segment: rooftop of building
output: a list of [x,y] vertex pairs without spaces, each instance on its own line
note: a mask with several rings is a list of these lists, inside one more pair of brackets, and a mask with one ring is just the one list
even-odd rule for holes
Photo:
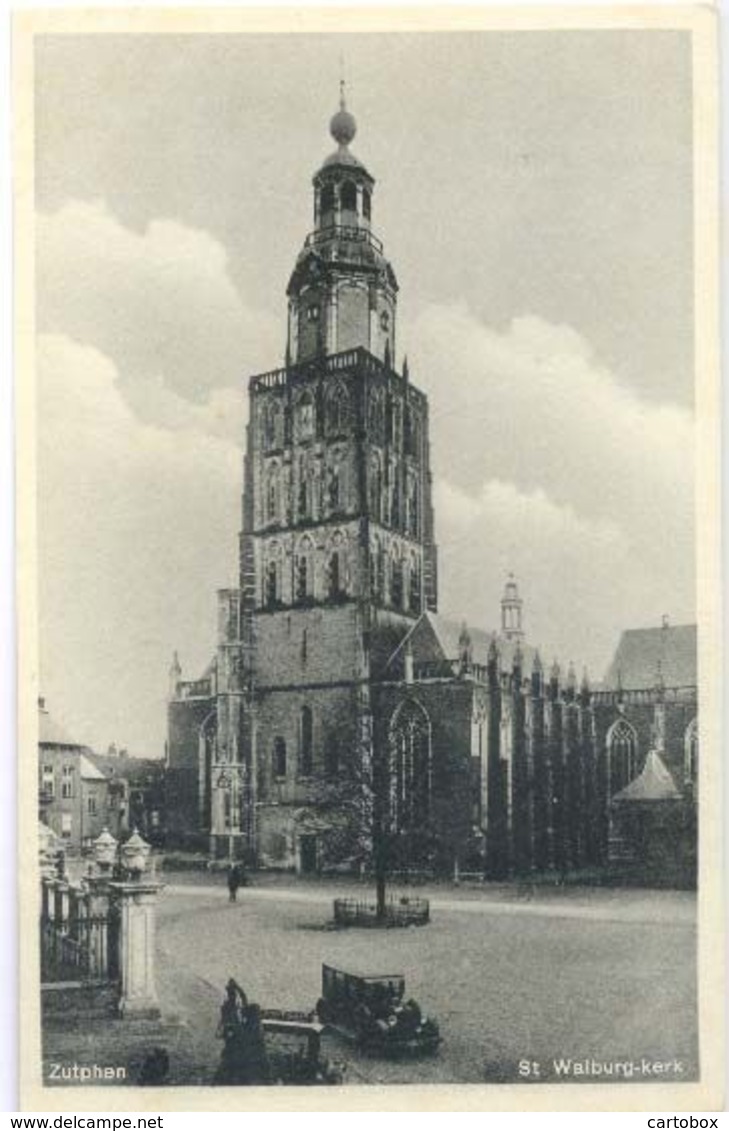
[[667,687],[688,687],[697,685],[697,628],[695,624],[673,626],[665,622],[662,626],[628,629],[623,632],[602,685],[604,690],[616,690],[620,688],[627,690],[655,688],[660,681]]
[[427,610],[400,642],[390,658],[387,668],[394,673],[400,669],[407,647],[411,649],[416,677],[419,668],[423,670],[441,663],[452,663],[460,660],[467,637],[469,642],[471,663],[476,667],[486,667],[492,642],[496,645],[500,670],[512,670],[518,646],[522,659],[521,665],[524,675],[531,672],[537,652],[535,647],[525,642],[523,638],[508,637],[500,633],[487,631]]
[[90,751],[85,756],[106,779],[121,779],[135,780],[163,771],[165,763],[163,759],[143,758],[131,756],[124,752],[100,754]]
[[86,753],[81,753],[79,761],[79,772],[82,779],[89,781],[106,781],[107,777],[95,764],[92,758]]
[[60,747],[79,750],[86,750],[85,746],[71,738],[62,725],[57,722],[49,712],[45,705],[45,700],[39,697],[38,704],[39,742],[40,747]]
[[671,774],[657,750],[653,749],[647,755],[645,764],[640,774],[624,788],[612,798],[613,802],[647,802],[679,800],[681,796]]

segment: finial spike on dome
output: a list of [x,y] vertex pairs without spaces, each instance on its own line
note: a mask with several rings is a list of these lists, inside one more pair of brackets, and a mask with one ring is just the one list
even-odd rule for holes
[[342,77],[339,84],[340,88],[340,98],[339,102],[340,110],[344,111],[346,108],[345,80],[343,76]]

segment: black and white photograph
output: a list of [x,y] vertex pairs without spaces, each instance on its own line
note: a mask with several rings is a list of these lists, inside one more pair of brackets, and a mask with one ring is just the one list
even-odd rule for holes
[[598,1087],[606,1107],[656,1107],[655,1085],[669,1089],[675,1110],[718,1102],[710,974],[717,934],[719,783],[718,413],[712,264],[713,22],[710,10],[677,6],[639,14],[527,18],[414,11],[389,27],[386,12],[201,15],[57,14],[19,26],[16,78],[27,87],[20,248],[26,286],[18,371],[21,600],[21,823],[29,831],[21,888],[28,1018],[22,1053],[25,1096],[34,1109],[143,1107],[150,1088],[170,1106],[196,1089],[210,1109],[243,1110],[272,1085],[345,1110],[352,1088],[381,1097],[383,1085],[408,1085],[426,1109],[423,1085],[473,1085],[539,1110],[542,1085],[559,1086],[564,1110]]

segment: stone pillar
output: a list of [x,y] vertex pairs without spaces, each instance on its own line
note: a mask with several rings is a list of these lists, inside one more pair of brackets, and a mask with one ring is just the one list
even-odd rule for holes
[[546,741],[544,686],[542,665],[538,652],[534,658],[531,677],[530,731],[531,757],[534,785],[533,806],[534,866],[537,871],[545,871],[549,867],[550,859],[549,831],[551,823],[551,792],[548,755]]
[[565,744],[566,758],[565,797],[567,865],[575,869],[580,868],[582,861],[581,826],[581,816],[583,804],[582,771],[579,726],[579,707],[577,702],[573,674],[571,668],[565,693]]
[[551,670],[548,691],[549,713],[548,746],[550,768],[551,772],[552,862],[555,869],[562,874],[567,868],[566,842],[566,812],[564,742],[564,706],[561,695],[559,666],[555,663]]
[[595,725],[589,684],[585,673],[580,692],[580,720],[581,754],[583,773],[583,815],[582,826],[585,863],[591,866],[599,865],[602,861],[600,843],[600,814],[598,806],[597,775],[595,744]]
[[528,757],[526,729],[526,698],[522,682],[522,653],[518,642],[512,666],[511,696],[513,786],[512,807],[512,856],[514,869],[517,875],[528,875],[532,867],[532,826],[530,772]]
[[109,885],[119,909],[120,919],[120,999],[118,1005],[119,1015],[124,1018],[158,1018],[160,1011],[156,992],[154,971],[155,951],[155,909],[159,891],[165,886],[148,879],[139,879],[126,882],[114,882]]
[[498,651],[493,640],[488,653],[488,689],[487,789],[486,864],[486,876],[490,879],[503,879],[508,871],[508,819],[507,796],[505,785],[506,767],[502,765],[501,746],[502,698]]

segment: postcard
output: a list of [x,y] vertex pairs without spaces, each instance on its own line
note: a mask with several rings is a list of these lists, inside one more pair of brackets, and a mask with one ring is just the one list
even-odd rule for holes
[[21,1094],[24,1110],[710,1110],[722,1104],[723,1018],[721,825],[716,14],[707,6],[654,7],[39,11],[16,15],[14,36],[16,199],[19,670],[22,983]]

